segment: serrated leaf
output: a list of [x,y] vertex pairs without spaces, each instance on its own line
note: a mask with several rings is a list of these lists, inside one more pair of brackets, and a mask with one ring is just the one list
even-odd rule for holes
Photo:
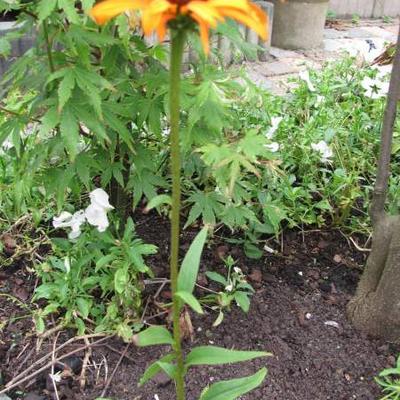
[[75,8],[75,0],[58,0],[58,4],[59,8],[63,9],[68,19],[71,23],[78,24],[79,22],[79,16]]
[[60,121],[60,116],[56,108],[57,107],[50,107],[40,121],[42,122],[39,132],[39,135],[44,135],[46,134],[56,127]]
[[79,130],[78,121],[73,113],[70,108],[66,107],[63,111],[60,121],[60,130],[63,141],[71,160],[73,162],[77,154],[77,145],[79,141]]
[[191,293],[182,291],[175,292],[175,296],[191,307],[194,311],[200,314],[204,314],[201,305],[197,299]]
[[82,0],[82,5],[85,12],[89,11],[93,6],[95,2],[95,0]]
[[145,330],[134,336],[134,342],[137,346],[142,347],[156,345],[160,345],[167,344],[172,345],[174,342],[173,338],[171,334],[165,327],[161,326],[153,326]]
[[78,175],[82,182],[86,187],[88,189],[89,189],[90,181],[90,166],[88,162],[87,157],[83,155],[79,155],[76,159],[75,164],[76,170]]
[[71,98],[72,92],[75,86],[75,78],[74,73],[72,69],[68,69],[65,73],[63,78],[59,86],[58,91],[58,97],[59,101],[58,110],[60,113],[61,111],[69,99]]
[[42,23],[44,19],[45,19],[50,16],[50,15],[55,9],[57,5],[57,0],[41,0],[38,5],[37,8],[38,17],[39,23]]
[[216,383],[209,387],[205,389],[201,396],[199,400],[234,400],[261,385],[267,374],[267,368],[263,368],[255,374],[247,377],[229,380]]
[[200,365],[218,365],[235,363],[252,360],[253,359],[262,357],[271,356],[271,353],[259,351],[243,351],[226,349],[221,347],[213,346],[201,346],[195,348],[191,350],[186,359],[185,365],[189,367],[189,366]]
[[185,256],[179,273],[178,280],[178,291],[192,293],[196,282],[203,248],[207,238],[208,228],[204,227],[199,233],[194,240]]
[[153,208],[157,208],[161,205],[165,204],[172,205],[172,201],[171,196],[163,194],[164,195],[159,195],[155,197],[150,200],[146,207],[146,211],[149,211],[153,209]]

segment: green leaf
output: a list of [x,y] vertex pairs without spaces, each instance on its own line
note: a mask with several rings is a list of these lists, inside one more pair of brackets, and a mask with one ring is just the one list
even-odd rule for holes
[[88,12],[93,6],[95,2],[95,0],[82,0],[82,5],[85,12]]
[[73,23],[78,24],[79,22],[79,17],[75,8],[75,1],[67,0],[58,0],[58,3],[59,7],[63,9],[69,21]]
[[80,179],[87,189],[89,189],[90,181],[90,166],[88,162],[88,158],[86,155],[80,154],[79,154],[75,161],[75,163],[76,171]]
[[61,111],[69,99],[71,98],[72,92],[75,86],[75,78],[74,73],[72,69],[68,69],[65,73],[64,77],[61,82],[58,89],[58,97],[59,101],[58,110],[60,113]]
[[226,279],[220,274],[216,272],[211,271],[207,271],[206,274],[207,277],[212,280],[224,286],[224,287],[228,285],[228,283]]
[[183,302],[187,304],[196,312],[200,314],[204,314],[201,305],[197,299],[191,293],[182,291],[175,292],[175,296],[182,300]]
[[39,131],[39,135],[45,135],[57,126],[60,120],[60,116],[56,108],[57,107],[52,107],[47,110],[41,121],[41,126]]
[[96,265],[95,272],[97,272],[97,270],[103,267],[108,264],[109,264],[115,259],[115,255],[113,254],[108,254],[104,256],[97,260]]
[[72,112],[70,108],[66,107],[63,112],[61,117],[60,126],[61,135],[65,146],[72,161],[75,159],[77,152],[77,146],[79,139],[79,130],[78,123],[75,116]]
[[160,366],[160,363],[169,363],[175,359],[175,355],[173,354],[168,354],[150,365],[146,370],[141,378],[139,382],[139,386],[141,386],[150,380],[160,372],[164,369]]
[[80,313],[83,318],[87,318],[89,315],[90,309],[92,304],[91,300],[83,298],[78,298],[76,302],[77,304],[78,309]]
[[247,351],[231,350],[219,347],[213,346],[201,346],[193,349],[189,354],[186,359],[186,366],[201,365],[218,365],[234,363],[246,361],[261,357],[271,356],[271,353],[264,352],[260,351]]
[[165,204],[172,205],[172,201],[171,196],[163,194],[164,195],[159,195],[155,197],[150,200],[146,207],[146,211],[149,211],[160,206],[160,205]]
[[134,336],[134,342],[137,346],[142,347],[156,345],[160,345],[167,344],[172,345],[174,342],[173,338],[171,334],[165,327],[161,326],[153,326],[145,330]]
[[380,378],[381,377],[385,377],[391,375],[400,375],[400,371],[399,368],[388,368],[390,369],[386,369],[379,373]]
[[247,377],[229,380],[216,383],[205,389],[201,396],[199,400],[234,400],[261,385],[267,374],[267,368],[263,368],[255,374]]
[[114,286],[116,291],[120,294],[124,292],[129,281],[129,273],[127,268],[121,268],[116,271],[114,278]]
[[34,315],[34,321],[36,328],[37,332],[39,333],[43,333],[45,330],[45,323],[42,317],[38,315]]
[[50,15],[55,9],[57,5],[57,0],[41,0],[38,5],[37,8],[39,23],[40,24],[45,19],[50,16]]
[[195,286],[199,268],[201,256],[206,239],[207,238],[208,228],[204,227],[198,234],[191,245],[187,253],[184,258],[179,274],[178,279],[178,291],[192,293]]
[[159,364],[160,368],[172,379],[175,379],[176,377],[176,365],[174,365],[170,363],[162,362],[160,360]]
[[250,305],[250,301],[248,296],[249,295],[242,291],[236,291],[234,294],[235,301],[242,310],[247,313],[249,311]]

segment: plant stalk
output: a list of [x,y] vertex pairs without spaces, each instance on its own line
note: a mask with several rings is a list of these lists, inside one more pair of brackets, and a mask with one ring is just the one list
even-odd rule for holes
[[374,189],[371,209],[370,213],[373,225],[376,225],[380,218],[384,216],[385,212],[384,210],[388,187],[390,172],[390,164],[394,124],[397,113],[397,104],[400,99],[400,30],[399,32],[395,56],[394,58],[389,90],[381,135],[381,146],[378,167],[377,176]]
[[49,66],[50,70],[52,73],[55,72],[55,68],[52,53],[52,47],[51,42],[49,37],[47,21],[45,21],[47,20],[43,21],[43,31],[46,44],[46,49]]
[[173,313],[173,327],[174,347],[177,363],[176,380],[176,400],[185,400],[184,369],[184,363],[181,345],[180,312],[180,305],[178,300],[174,295],[177,291],[178,276],[179,270],[179,247],[180,225],[181,191],[181,166],[179,125],[180,119],[180,93],[181,71],[185,38],[185,34],[184,30],[171,30],[172,37],[171,42],[170,79],[170,91],[169,95],[170,107],[170,157],[172,180],[172,201],[171,224],[171,238],[170,271],[171,287],[173,298],[172,315]]

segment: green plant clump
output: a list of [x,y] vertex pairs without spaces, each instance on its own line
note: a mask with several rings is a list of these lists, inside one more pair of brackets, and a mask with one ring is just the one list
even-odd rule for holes
[[380,400],[400,400],[400,358],[399,356],[395,367],[386,369],[379,373],[378,377],[375,379],[382,389],[385,394]]

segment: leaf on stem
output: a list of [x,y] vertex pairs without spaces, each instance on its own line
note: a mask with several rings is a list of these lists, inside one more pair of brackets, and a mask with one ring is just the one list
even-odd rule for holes
[[177,297],[181,300],[186,304],[190,306],[194,311],[200,314],[204,313],[202,309],[201,305],[197,299],[191,293],[182,291],[178,291],[175,295]]
[[139,386],[141,386],[150,380],[160,372],[165,370],[165,364],[168,364],[175,359],[175,355],[173,354],[168,354],[151,364],[146,370],[141,378],[139,382]]
[[155,345],[162,345],[167,344],[172,345],[174,342],[171,334],[165,327],[161,326],[152,326],[145,330],[134,336],[133,340],[136,345],[140,347],[150,346]]
[[262,383],[266,376],[267,372],[267,368],[263,368],[254,375],[242,378],[229,380],[216,383],[205,389],[201,396],[199,400],[235,400],[240,396],[249,392],[257,387]]
[[246,361],[261,357],[271,356],[272,354],[267,352],[257,351],[247,351],[231,350],[219,347],[213,346],[200,346],[193,349],[188,355],[186,359],[186,367],[197,365],[217,365],[234,363]]
[[201,256],[206,239],[207,238],[208,228],[204,227],[198,234],[191,245],[182,263],[178,278],[178,291],[181,292],[181,291],[185,292],[192,293],[195,286],[199,268]]

